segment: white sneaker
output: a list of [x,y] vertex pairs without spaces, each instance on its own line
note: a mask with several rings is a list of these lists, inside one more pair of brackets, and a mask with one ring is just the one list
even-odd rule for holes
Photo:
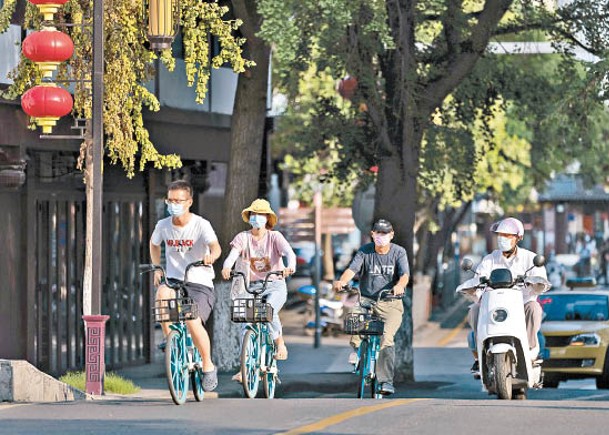
[[356,365],[358,364],[359,360],[358,353],[354,351],[355,352],[351,352],[348,359],[349,364]]

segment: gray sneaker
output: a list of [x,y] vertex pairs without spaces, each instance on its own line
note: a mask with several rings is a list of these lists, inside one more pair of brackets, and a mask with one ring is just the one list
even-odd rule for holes
[[392,383],[388,382],[382,382],[380,386],[379,392],[383,395],[390,395],[395,393],[395,389]]

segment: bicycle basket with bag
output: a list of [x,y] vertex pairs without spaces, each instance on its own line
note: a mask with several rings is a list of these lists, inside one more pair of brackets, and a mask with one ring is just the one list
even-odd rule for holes
[[164,299],[158,301],[158,305],[151,309],[152,311],[155,322],[169,322],[176,323],[181,321],[192,320],[199,317],[198,306],[191,297],[186,297],[182,298]]
[[252,323],[271,322],[273,317],[273,309],[270,304],[251,298],[239,298],[234,300],[231,306],[231,321],[238,323]]
[[352,335],[382,335],[384,331],[384,323],[382,319],[374,315],[362,313],[351,313],[346,316],[344,322],[344,333]]

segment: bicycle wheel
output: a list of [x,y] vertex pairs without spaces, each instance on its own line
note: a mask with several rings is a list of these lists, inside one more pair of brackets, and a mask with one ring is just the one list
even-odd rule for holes
[[241,355],[241,365],[242,385],[246,397],[251,398],[255,398],[258,392],[260,377],[259,371],[260,351],[257,334],[251,330],[247,330],[243,338],[243,341]]
[[193,346],[193,361],[196,365],[192,373],[191,371],[191,383],[194,396],[197,401],[202,401],[204,397],[204,392],[202,384],[202,375],[201,356],[197,348]]
[[170,393],[175,404],[180,405],[186,401],[188,386],[188,375],[186,351],[182,341],[181,333],[173,329],[167,337],[167,344],[165,354],[166,371]]
[[369,348],[369,344],[367,340],[362,340],[359,349],[359,353],[360,357],[359,362],[359,373],[360,379],[357,396],[358,398],[363,399],[365,395],[366,382],[369,370],[369,364],[370,364],[368,348]]
[[[277,362],[274,357],[275,349],[274,343],[270,337],[265,337],[269,340],[270,344],[266,344],[264,347],[265,351],[265,359],[266,365],[269,371],[263,374],[263,389],[265,397],[270,399],[274,398],[277,380],[276,376],[276,372]],[[269,335],[268,330],[265,334]]]

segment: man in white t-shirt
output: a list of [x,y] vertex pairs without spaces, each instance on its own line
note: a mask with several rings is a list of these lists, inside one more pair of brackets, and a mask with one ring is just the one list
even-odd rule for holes
[[[200,317],[186,322],[194,343],[202,357],[202,383],[205,391],[211,391],[217,387],[217,370],[211,359],[211,346],[209,336],[204,326],[210,316],[215,300],[213,285],[214,271],[211,265],[221,256],[221,249],[216,235],[209,221],[189,211],[193,203],[191,186],[187,181],[179,180],[169,184],[166,202],[170,216],[157,222],[150,241],[150,256],[153,264],[160,265],[161,259],[161,244],[165,242],[165,251],[167,279],[183,281],[186,265],[203,260],[204,266],[190,268],[186,288],[188,294],[197,304]],[[175,298],[175,291],[162,283],[162,273],[157,271],[154,277],[154,284],[157,288],[156,300]],[[169,334],[169,322],[162,322],[164,336]]]

